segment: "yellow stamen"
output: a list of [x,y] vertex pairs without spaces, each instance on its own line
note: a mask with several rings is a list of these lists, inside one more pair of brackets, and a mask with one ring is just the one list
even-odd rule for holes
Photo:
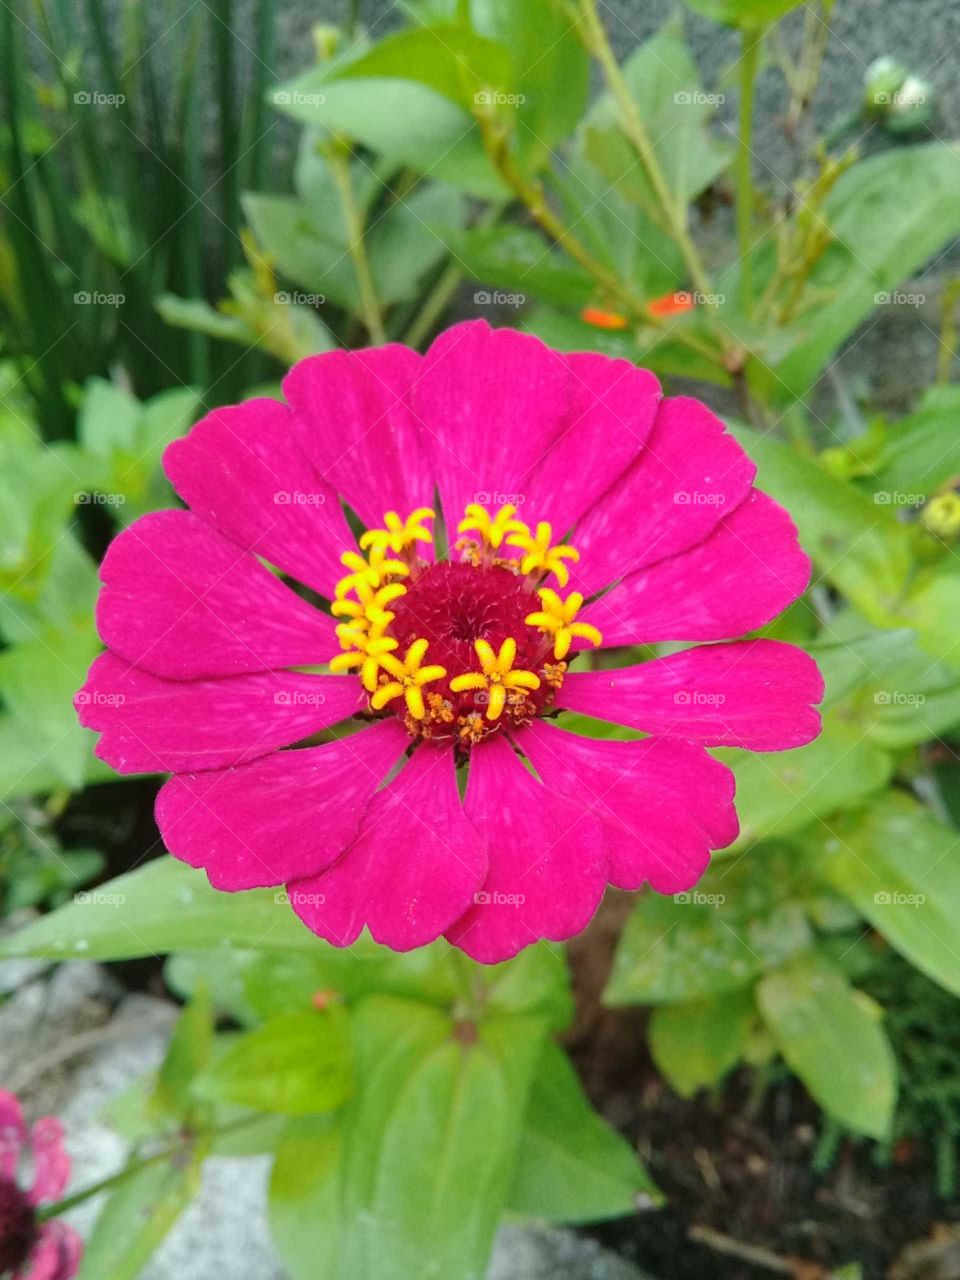
[[371,549],[369,561],[356,552],[346,551],[341,556],[341,563],[352,571],[338,582],[335,589],[337,597],[341,598],[353,589],[359,594],[362,585],[376,591],[389,577],[404,577],[409,575],[410,569],[406,563],[399,560],[386,558],[386,547]]
[[398,697],[404,697],[408,712],[415,720],[423,720],[426,714],[423,687],[446,676],[447,670],[439,665],[421,666],[428,647],[428,640],[419,638],[409,646],[403,661],[390,654],[383,653],[380,657],[380,664],[392,679],[387,679],[373,693],[371,704],[375,710],[379,710]]
[[364,629],[372,622],[384,621],[387,617],[384,607],[392,601],[406,594],[406,587],[400,583],[389,583],[375,590],[367,582],[359,582],[354,589],[359,599],[355,600],[339,598],[332,603],[331,611],[335,616],[346,617]]
[[512,504],[503,504],[492,518],[484,506],[478,503],[468,503],[465,509],[465,516],[457,526],[458,533],[464,534],[473,532],[479,535],[479,540],[487,546],[495,550],[499,548],[508,533],[529,534],[529,530],[525,523],[514,518],[517,508]]
[[521,689],[534,690],[540,686],[540,679],[535,673],[521,669],[513,670],[517,647],[516,642],[511,636],[503,641],[498,654],[484,639],[477,639],[474,646],[483,670],[454,677],[450,682],[451,691],[486,690],[489,695],[486,717],[489,721],[498,719],[506,706],[508,692]]
[[360,547],[365,550],[370,548],[384,552],[388,550],[398,556],[418,541],[430,544],[434,541],[432,533],[422,522],[427,519],[435,519],[435,512],[431,509],[423,507],[416,509],[404,522],[396,511],[385,512],[384,521],[387,528],[367,530],[360,538]]
[[565,544],[551,545],[552,537],[552,528],[550,524],[542,521],[537,524],[535,535],[531,535],[529,531],[517,533],[508,540],[508,545],[517,547],[525,552],[521,565],[521,572],[525,574],[536,572],[540,575],[553,572],[561,586],[566,586],[569,580],[569,572],[563,560],[578,561],[580,557],[575,548]]
[[349,651],[336,655],[330,662],[331,671],[340,672],[358,667],[364,688],[371,694],[376,690],[381,668],[385,667],[385,660],[399,645],[395,638],[383,634],[384,629],[394,617],[389,613],[382,616],[386,620],[372,623],[367,631],[362,631],[345,624],[337,628],[338,638]]
[[573,638],[585,638],[597,647],[602,643],[602,633],[590,624],[573,621],[583,604],[583,594],[574,591],[564,600],[555,592],[547,587],[537,591],[543,608],[526,616],[525,622],[554,637],[554,657],[558,660],[563,660],[569,652]]

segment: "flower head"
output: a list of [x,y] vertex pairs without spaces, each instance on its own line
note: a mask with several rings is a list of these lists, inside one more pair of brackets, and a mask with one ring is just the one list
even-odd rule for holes
[[[157,801],[157,819],[167,847],[225,891],[285,883],[292,907],[315,933],[346,946],[365,928],[380,942],[403,951],[443,936],[482,962],[503,960],[538,938],[566,939],[587,925],[606,884],[675,893],[696,883],[711,853],[736,837],[732,774],[706,750],[720,744],[765,751],[797,746],[816,736],[822,683],[812,658],[787,643],[736,638],[769,622],[805,589],[810,568],[787,513],[753,487],[754,466],[720,421],[695,399],[664,399],[653,376],[622,359],[553,352],[534,337],[471,322],[446,331],[423,357],[400,346],[311,356],[284,380],[285,404],[261,399],[213,412],[165,452],[164,468],[189,509],[145,516],[118,536],[104,560],[97,622],[108,650],[96,660],[77,704],[84,724],[102,732],[98,753],[121,771],[171,771]],[[585,715],[646,734],[628,741],[577,733]],[[667,655],[637,662],[629,648],[672,642]],[[313,494],[311,503],[275,502],[276,492]],[[584,659],[597,646],[615,651],[594,669]],[[324,733],[349,720],[355,732]]]
[[[28,1130],[17,1098],[11,1093],[0,1089],[0,1275],[12,1274],[13,1280],[70,1280],[78,1271],[83,1243],[73,1228],[60,1221],[38,1222],[36,1210],[42,1205],[56,1201],[62,1196],[69,1177],[70,1163],[63,1146],[61,1122],[52,1117],[41,1118]],[[25,1187],[20,1175],[29,1166],[33,1180]]]

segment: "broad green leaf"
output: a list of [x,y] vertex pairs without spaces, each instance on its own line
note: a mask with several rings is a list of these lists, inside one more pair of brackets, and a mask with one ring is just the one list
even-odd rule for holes
[[595,286],[591,277],[564,255],[548,246],[541,236],[530,229],[517,226],[472,228],[451,237],[451,246],[456,258],[474,278],[485,285],[511,292],[524,301],[529,296],[560,306],[583,307],[593,295]]
[[519,1158],[507,1205],[510,1212],[537,1219],[567,1223],[590,1222],[634,1213],[640,1200],[657,1202],[662,1198],[628,1143],[593,1110],[565,1053],[550,1040],[538,1062],[520,1142]]
[[222,947],[260,948],[268,950],[311,949],[318,941],[296,918],[281,891],[257,890],[231,894],[212,889],[202,872],[188,867],[171,857],[162,857],[99,887],[89,900],[71,902],[0,941],[0,955],[37,955],[52,959],[74,959],[79,956],[101,960],[129,959],[180,950],[215,950]]
[[885,938],[923,972],[951,992],[960,996],[960,947],[957,942],[957,922],[960,917],[960,836],[907,794],[891,791],[864,811],[839,818],[822,838],[823,870],[831,882],[846,895]]
[[255,335],[241,316],[228,315],[215,309],[203,300],[182,298],[166,292],[158,297],[155,305],[159,314],[167,324],[227,341],[253,343]]
[[370,267],[378,297],[382,303],[389,305],[417,299],[423,279],[448,255],[447,237],[456,231],[463,217],[463,198],[451,188],[429,183],[398,201],[371,227],[368,243]]
[[[698,70],[683,39],[662,31],[637,49],[623,65],[622,72],[648,133],[657,161],[679,205],[686,205],[713,182],[728,165],[732,151],[712,138],[705,126],[715,113],[716,101],[702,91]],[[657,200],[636,151],[617,123],[617,106],[610,93],[604,93],[586,116],[584,144],[586,155],[610,183],[614,183],[619,194],[642,204],[649,212],[657,214]]]
[[274,1246],[292,1280],[309,1280],[336,1275],[341,1204],[344,1139],[341,1117],[334,1115],[300,1117],[290,1122],[277,1147],[269,1186],[268,1217]]
[[864,735],[863,726],[846,711],[836,711],[825,718],[822,734],[805,747],[771,754],[726,750],[716,753],[733,768],[736,779],[736,802],[741,834],[730,850],[741,851],[765,836],[789,834],[838,809],[859,803],[884,786],[893,774],[894,760],[887,751]]
[[863,484],[890,502],[901,505],[911,493],[928,497],[960,472],[960,435],[956,428],[960,412],[960,386],[933,386],[926,391],[918,408],[906,417],[900,419],[887,430],[879,458],[872,471],[863,477]]
[[757,484],[789,510],[799,530],[801,544],[814,560],[817,570],[850,600],[875,625],[895,625],[900,599],[913,568],[910,530],[898,523],[891,510],[873,503],[870,498],[829,473],[814,460],[803,456],[790,446],[736,423],[729,423],[731,431],[758,465]]
[[154,1107],[160,1112],[186,1117],[190,1109],[194,1080],[210,1061],[214,1043],[214,1028],[209,996],[206,987],[201,985],[178,1019],[159,1070],[152,1100]]
[[829,627],[814,644],[805,646],[817,663],[825,682],[825,693],[820,707],[825,710],[848,699],[862,688],[876,684],[916,652],[915,634],[908,628],[887,630],[863,630],[864,624],[852,609],[832,619]]
[[191,1159],[184,1161],[166,1161],[147,1166],[132,1175],[113,1192],[101,1211],[91,1236],[86,1242],[78,1280],[135,1280],[199,1189],[203,1150],[195,1150]]
[[822,1108],[846,1127],[880,1140],[889,1134],[897,1092],[896,1060],[883,1027],[881,1010],[866,996],[851,987],[838,969],[811,952],[796,959],[784,969],[767,974],[757,986],[758,1006],[781,1054]]
[[108,458],[117,450],[134,451],[141,414],[141,404],[131,393],[115,383],[101,378],[92,378],[87,382],[77,425],[77,436],[81,447],[95,456]]
[[326,1009],[281,1014],[260,1027],[242,1035],[194,1081],[194,1087],[203,1097],[230,1102],[267,1112],[294,1115],[322,1113],[339,1107],[351,1091],[351,1075],[347,1021],[344,1011],[332,1005]]
[[691,8],[717,22],[744,28],[755,28],[762,27],[777,21],[798,4],[801,0],[686,0]]
[[750,1031],[756,1019],[756,1010],[751,990],[745,989],[681,1004],[659,1006],[652,1011],[648,1029],[651,1053],[657,1066],[677,1093],[684,1097],[692,1097],[698,1090],[718,1083],[742,1058]]
[[622,934],[604,999],[607,1004],[670,1004],[736,990],[748,984],[756,975],[808,946],[812,936],[799,899],[786,890],[794,872],[792,855],[767,849],[763,856],[739,861],[735,866],[716,865],[690,892],[665,897],[649,891],[639,898]]

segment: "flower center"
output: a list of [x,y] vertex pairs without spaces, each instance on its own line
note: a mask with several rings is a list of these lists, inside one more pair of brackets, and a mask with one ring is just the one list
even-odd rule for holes
[[346,551],[341,560],[350,571],[338,584],[332,612],[343,620],[337,630],[343,651],[330,661],[332,671],[357,670],[374,710],[399,713],[412,737],[453,740],[464,749],[507,724],[523,724],[550,707],[566,670],[566,658],[574,638],[582,637],[597,645],[602,639],[595,627],[574,620],[584,598],[574,591],[564,600],[544,582],[552,575],[562,588],[568,581],[567,561],[580,558],[573,547],[553,544],[551,525],[541,522],[533,533],[509,505],[492,514],[478,504],[470,504],[459,526],[453,559],[433,562],[421,559],[414,544],[433,541],[425,522],[434,512],[422,508],[403,521],[396,512],[385,513],[385,528],[364,532],[359,544],[369,557]]
[[0,1178],[0,1275],[21,1267],[28,1257],[36,1236],[34,1210],[24,1192],[11,1180]]

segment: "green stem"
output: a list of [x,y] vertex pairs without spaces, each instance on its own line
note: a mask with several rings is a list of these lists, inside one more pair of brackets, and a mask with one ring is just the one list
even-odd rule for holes
[[374,344],[381,345],[386,342],[386,334],[366,251],[363,222],[356,201],[350,171],[348,154],[344,152],[340,143],[336,139],[326,152],[338,191],[348,239],[348,249],[354,266],[360,297],[361,313],[369,335]]
[[259,1115],[246,1117],[215,1130],[193,1133],[148,1156],[132,1160],[120,1170],[81,1190],[52,1204],[45,1205],[37,1209],[36,1218],[41,1222],[56,1218],[80,1204],[124,1182],[147,1167],[175,1158],[183,1153],[186,1149],[203,1141],[223,1136],[259,1121],[263,1118]]
[[666,230],[675,240],[684,258],[692,286],[704,295],[712,294],[708,274],[687,227],[686,211],[674,197],[659,162],[649,133],[622,73],[604,26],[597,13],[595,0],[579,0],[579,9],[584,24],[583,37],[587,47],[599,63],[618,109],[621,128],[636,150],[662,210]]
[[755,85],[763,34],[746,29],[742,32],[742,49],[739,67],[740,100],[739,105],[739,141],[736,162],[736,215],[738,246],[740,258],[740,282],[741,298],[744,308],[748,307],[752,293],[751,253],[753,238],[753,187],[751,167],[752,153],[752,135]]

